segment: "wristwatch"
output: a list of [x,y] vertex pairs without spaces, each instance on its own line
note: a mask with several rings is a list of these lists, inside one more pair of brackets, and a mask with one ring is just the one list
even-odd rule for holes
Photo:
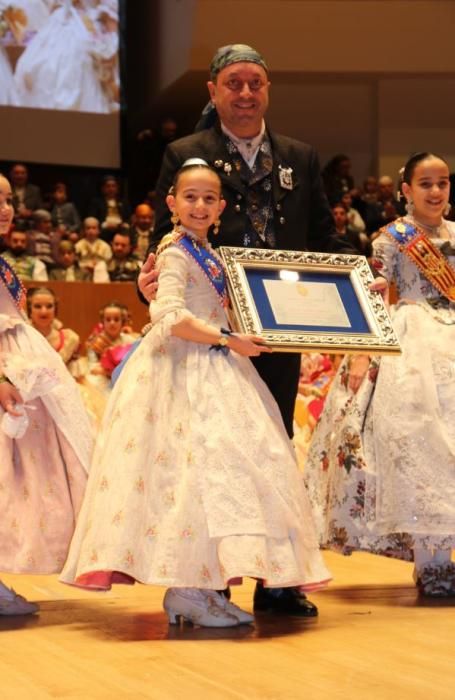
[[220,330],[221,335],[218,341],[218,345],[222,347],[226,347],[228,343],[229,339],[229,338],[232,334],[233,333],[229,330],[222,328]]
[[214,350],[221,351],[227,355],[230,350],[228,346],[229,337],[232,335],[232,331],[224,328],[220,328],[220,332],[221,334],[219,339],[217,343],[210,346],[210,350]]

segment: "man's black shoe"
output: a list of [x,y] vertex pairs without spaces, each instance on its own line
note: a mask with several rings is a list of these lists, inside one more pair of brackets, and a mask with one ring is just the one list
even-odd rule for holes
[[272,589],[264,587],[258,583],[254,595],[254,612],[262,611],[273,612],[280,614],[307,617],[316,617],[318,614],[318,609],[313,603],[306,598],[305,594],[301,593],[298,588],[293,587]]

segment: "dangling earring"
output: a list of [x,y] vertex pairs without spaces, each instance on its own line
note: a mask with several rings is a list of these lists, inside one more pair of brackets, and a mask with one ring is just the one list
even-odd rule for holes
[[414,213],[415,208],[414,205],[412,198],[408,198],[406,202],[405,208],[408,214],[408,215],[412,216]]
[[448,216],[450,214],[452,207],[450,203],[448,202],[443,212],[444,216]]
[[217,235],[219,231],[220,223],[221,223],[219,218],[218,217],[214,223],[213,234],[216,235]]
[[171,217],[171,221],[174,227],[174,228],[178,226],[180,219],[179,221],[179,216],[177,212],[175,211],[174,211]]

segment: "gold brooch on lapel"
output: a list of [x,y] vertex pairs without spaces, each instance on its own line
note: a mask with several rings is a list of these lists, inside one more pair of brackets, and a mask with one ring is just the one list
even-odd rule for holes
[[279,166],[279,179],[280,185],[283,189],[292,190],[293,188],[293,183],[292,174],[293,170],[290,166],[286,168],[280,165]]
[[232,165],[228,162],[224,162],[221,160],[215,160],[214,163],[214,167],[218,169],[223,167],[224,172],[229,176],[232,170]]

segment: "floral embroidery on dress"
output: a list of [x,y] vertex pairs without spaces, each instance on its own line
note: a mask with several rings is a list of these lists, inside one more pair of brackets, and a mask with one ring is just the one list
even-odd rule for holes
[[164,493],[163,499],[166,505],[173,506],[175,503],[175,496],[173,491],[168,491]]
[[212,577],[208,568],[206,565],[203,565],[200,574],[202,580],[206,583],[211,581]]
[[130,551],[132,550],[127,550],[124,560],[124,563],[127,568],[128,568],[134,565],[134,557],[132,552]]
[[127,442],[124,448],[124,452],[128,454],[132,453],[136,450],[137,446],[135,441],[134,438],[130,438]]
[[152,423],[156,421],[157,415],[153,409],[151,408],[149,408],[146,413],[145,415],[145,419],[148,423]]
[[365,490],[365,481],[363,480],[358,482],[357,487],[356,494],[353,499],[354,502],[350,509],[350,514],[353,519],[360,518],[364,516]]
[[352,468],[361,469],[365,467],[365,463],[361,455],[361,441],[358,433],[346,431],[342,436],[343,442],[339,445],[337,453],[338,465],[340,468],[344,468],[349,475]]
[[262,571],[266,570],[265,569],[264,561],[260,555],[256,555],[255,558],[255,566],[261,570]]
[[330,525],[330,538],[333,543],[338,547],[343,549],[348,541],[348,534],[346,528],[342,526],[338,528],[333,521]]
[[114,516],[112,520],[112,524],[117,526],[121,524],[124,518],[123,511],[118,511]]
[[193,539],[194,537],[194,532],[191,526],[189,524],[185,529],[181,531],[180,536],[183,539]]

